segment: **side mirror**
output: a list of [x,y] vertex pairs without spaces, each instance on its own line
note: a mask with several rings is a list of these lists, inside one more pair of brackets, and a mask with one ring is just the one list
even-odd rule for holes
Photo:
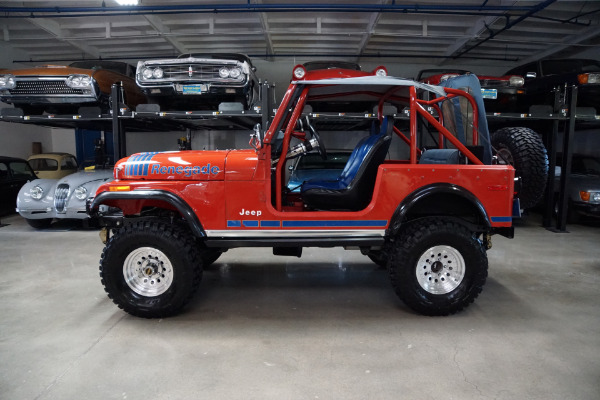
[[537,73],[535,72],[527,72],[525,75],[526,78],[529,79],[533,79],[537,77]]

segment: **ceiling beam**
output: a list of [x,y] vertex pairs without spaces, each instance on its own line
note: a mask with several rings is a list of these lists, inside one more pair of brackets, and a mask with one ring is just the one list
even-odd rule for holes
[[65,38],[65,36],[70,36],[69,31],[62,29],[59,24],[54,21],[49,19],[31,18],[26,18],[26,20],[35,26],[49,33],[57,39],[69,44],[84,53],[84,55],[93,58],[101,58],[100,52],[95,48],[86,44],[86,43],[79,41],[73,41]]
[[578,44],[582,42],[596,37],[600,37],[600,31],[597,26],[590,26],[583,31],[577,34],[566,37],[563,41],[563,44],[550,46],[546,50],[533,54],[529,57],[522,60],[523,65],[524,64],[543,58],[549,57],[570,47]]
[[162,21],[159,17],[152,15],[144,15],[144,17],[148,22],[161,37],[173,46],[174,49],[180,54],[188,53],[188,50],[178,39],[171,35],[171,31]]

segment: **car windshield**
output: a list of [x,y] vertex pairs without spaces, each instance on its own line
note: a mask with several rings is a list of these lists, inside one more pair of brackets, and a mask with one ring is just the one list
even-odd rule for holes
[[14,178],[37,178],[27,162],[11,162],[10,167],[12,174]]
[[600,175],[600,158],[581,156],[574,156],[572,162],[572,173],[587,175]]
[[542,61],[542,67],[544,75],[560,74],[567,73],[576,73],[595,72],[600,71],[600,63],[596,61],[592,60],[570,59],[563,60],[550,60]]
[[87,61],[79,61],[71,63],[70,66],[76,68],[97,70],[102,69],[110,70],[127,76],[127,64],[119,62],[106,61],[92,60]]
[[344,153],[327,153],[327,159],[325,160],[318,154],[307,154],[300,159],[296,168],[298,170],[325,169],[343,169],[347,163],[350,153],[346,152]]
[[58,169],[58,163],[56,160],[48,158],[38,158],[34,159],[28,160],[32,168],[36,171],[57,171]]

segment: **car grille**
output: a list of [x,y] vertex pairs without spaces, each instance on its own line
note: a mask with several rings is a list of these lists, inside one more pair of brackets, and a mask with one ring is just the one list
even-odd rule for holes
[[16,87],[8,91],[13,95],[70,95],[74,94],[77,95],[85,93],[80,89],[74,89],[66,85],[66,81],[62,79],[60,80],[16,80]]
[[480,83],[482,87],[492,86],[495,87],[505,87],[510,86],[510,82],[507,80],[485,79],[487,80],[481,80]]
[[55,208],[57,212],[62,213],[66,213],[66,206],[70,190],[68,184],[59,184],[56,189],[54,198]]
[[[219,69],[223,64],[195,64],[191,63],[187,64],[160,65],[164,72],[164,79],[176,81],[193,81],[222,80],[219,76]],[[191,70],[191,76],[189,75]]]

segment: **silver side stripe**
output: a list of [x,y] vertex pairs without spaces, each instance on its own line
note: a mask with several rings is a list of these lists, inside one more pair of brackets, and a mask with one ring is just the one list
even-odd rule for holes
[[335,237],[365,237],[380,238],[385,235],[385,230],[375,230],[371,229],[367,230],[290,230],[286,229],[276,230],[240,230],[236,229],[234,230],[207,230],[206,233],[208,237],[289,237],[326,237],[330,238]]

